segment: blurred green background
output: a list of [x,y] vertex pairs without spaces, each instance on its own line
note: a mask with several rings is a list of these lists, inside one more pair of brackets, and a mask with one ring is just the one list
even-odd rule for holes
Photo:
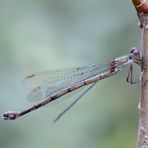
[[[11,0],[1,1],[0,2],[0,103],[0,114],[6,111],[13,110],[20,110],[35,103],[25,100],[28,92],[21,88],[21,81],[26,75],[31,73],[49,70],[61,69],[69,67],[75,67],[97,62],[104,63],[109,61],[116,57],[120,56],[127,53],[131,47],[135,46],[140,47],[140,30],[137,26],[138,19],[131,1],[113,0],[109,1],[99,0],[39,0],[23,1],[17,0],[9,1]],[[4,121],[1,116],[0,123],[0,148],[38,148],[42,147],[61,148],[122,148],[135,148],[136,143],[138,120],[138,115],[139,85],[131,85],[126,83],[127,68],[124,71],[117,75],[102,81],[88,93],[67,113],[55,124],[51,124],[56,115],[70,103],[75,96],[51,104],[14,121]]]

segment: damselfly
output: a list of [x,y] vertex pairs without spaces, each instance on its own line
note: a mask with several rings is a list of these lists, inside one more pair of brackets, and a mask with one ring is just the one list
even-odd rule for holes
[[24,84],[27,88],[31,88],[32,90],[28,96],[28,99],[38,100],[41,99],[38,103],[22,111],[18,112],[11,111],[7,112],[4,113],[3,116],[5,120],[13,120],[24,115],[41,107],[51,102],[56,100],[60,97],[63,96],[80,88],[87,85],[89,86],[87,90],[86,90],[60,114],[59,115],[55,120],[56,121],[68,110],[87,92],[99,81],[106,78],[116,74],[120,71],[126,66],[130,66],[130,68],[128,76],[127,81],[130,81],[132,84],[132,64],[135,63],[141,66],[141,58],[140,51],[136,48],[134,46],[128,54],[115,59],[110,62],[111,63],[105,64],[93,64],[85,66],[75,68],[60,70],[55,71],[43,72],[31,75],[26,77],[23,81],[23,86]]

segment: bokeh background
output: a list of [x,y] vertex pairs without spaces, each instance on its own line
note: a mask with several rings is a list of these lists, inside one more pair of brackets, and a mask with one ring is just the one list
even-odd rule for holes
[[[0,114],[9,110],[21,110],[35,103],[25,100],[28,92],[21,88],[21,80],[28,74],[43,71],[67,68],[85,65],[91,63],[106,63],[114,58],[122,55],[128,53],[131,47],[135,46],[140,47],[140,30],[137,26],[138,19],[131,1],[113,0],[110,1],[98,0],[34,0],[28,1],[12,0],[0,1],[0,103]],[[98,84],[89,92],[67,113],[56,124],[52,124],[53,120],[59,112],[67,106],[75,97],[75,95],[71,96],[67,99],[61,100],[56,103],[51,104],[14,121],[4,121],[2,116],[0,120],[0,148],[38,148],[42,147],[61,148],[123,148],[134,148],[136,143],[138,120],[138,106],[140,90],[139,84],[135,85],[131,85],[126,82],[127,68],[119,74],[102,81]],[[135,70],[135,75],[138,75],[138,70]]]

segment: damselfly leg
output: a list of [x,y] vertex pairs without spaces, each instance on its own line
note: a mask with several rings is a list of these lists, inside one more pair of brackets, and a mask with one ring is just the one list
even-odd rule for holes
[[[127,77],[126,81],[131,84],[136,84],[141,82],[138,80],[134,81],[133,78],[133,64],[131,64],[133,63],[129,64],[129,68]],[[134,49],[134,48],[129,52],[134,53],[135,57],[134,59],[134,63],[135,63],[141,67],[142,63],[142,59],[140,50],[139,49],[135,50]]]
[[126,78],[127,83],[134,84],[140,83],[140,81],[134,81],[133,78],[133,65],[131,64],[128,71],[127,80]]

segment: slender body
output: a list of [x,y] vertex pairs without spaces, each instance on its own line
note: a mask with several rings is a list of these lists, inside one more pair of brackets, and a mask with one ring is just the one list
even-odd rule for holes
[[[72,78],[69,76],[67,81],[61,80],[55,81],[54,83],[50,83],[46,85],[38,86],[34,88],[31,94],[31,96],[37,98],[35,97],[39,96],[44,98],[39,102],[28,108],[20,112],[9,111],[4,113],[3,116],[5,120],[13,120],[28,113],[37,109],[57,99],[62,96],[71,92],[78,89],[79,88],[90,84],[94,84],[98,82],[98,81],[109,77],[116,74],[117,73],[122,70],[125,66],[130,65],[133,63],[135,63],[139,65],[141,64],[141,59],[139,50],[136,48],[132,48],[129,54],[126,55],[115,59],[113,60],[108,64],[104,65],[104,69],[101,68],[101,65],[97,64],[98,65],[92,65],[86,68],[85,68],[87,71],[87,75],[81,70],[82,71],[74,75],[74,73]],[[35,76],[36,78],[36,74],[34,74],[26,77],[27,81],[34,79]],[[48,92],[48,88],[51,87],[49,88],[54,88],[54,91],[52,92]],[[84,69],[83,67],[78,67],[80,68],[76,68],[75,71],[80,71],[80,69]],[[48,95],[46,95],[45,91],[46,89]],[[68,83],[69,84],[64,86],[65,83]],[[59,86],[63,85],[63,87],[59,87]],[[72,80],[72,84],[71,82]]]

